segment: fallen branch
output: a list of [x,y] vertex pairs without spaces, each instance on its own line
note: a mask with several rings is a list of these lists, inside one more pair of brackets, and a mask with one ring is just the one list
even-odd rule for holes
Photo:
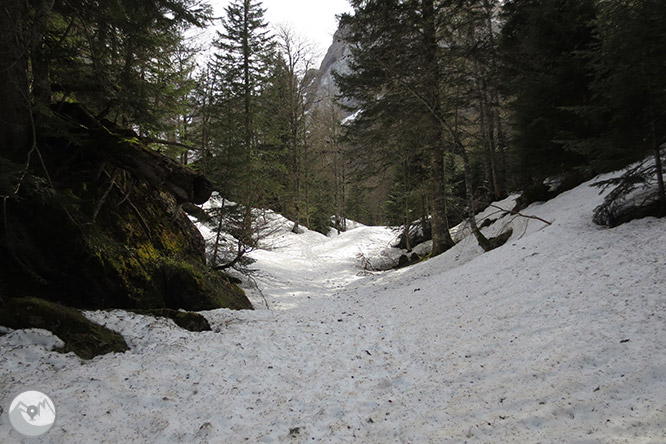
[[537,216],[527,215],[525,215],[517,211],[511,210],[507,210],[495,205],[491,204],[490,207],[495,208],[504,212],[521,217],[529,219],[534,219],[542,222],[548,225],[552,225],[552,222],[550,222]]
[[226,264],[217,266],[213,266],[212,269],[216,271],[221,271],[232,267],[238,263],[243,257],[246,252],[246,250],[242,248],[241,248],[238,252],[235,258],[230,262]]
[[119,174],[119,170],[115,170],[113,174],[110,177],[109,175],[110,181],[109,185],[106,190],[103,194],[94,211],[92,218],[92,223],[94,223],[105,201],[113,188],[116,184],[115,181]]

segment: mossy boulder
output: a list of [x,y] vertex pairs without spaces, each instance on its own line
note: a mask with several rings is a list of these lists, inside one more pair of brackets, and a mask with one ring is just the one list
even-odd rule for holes
[[216,275],[205,262],[205,245],[202,236],[181,208],[187,202],[199,203],[210,195],[210,183],[196,172],[149,149],[137,136],[96,120],[78,108],[68,114],[67,121],[81,122],[54,136],[41,135],[39,143],[42,160],[26,172],[22,165],[0,157],[0,170],[7,170],[6,180],[0,180],[0,194],[5,196],[3,226],[0,232],[0,286],[6,289],[5,298],[36,296],[81,308],[120,308],[205,310],[219,308],[252,309],[241,289]]
[[123,352],[128,350],[128,345],[120,334],[90,321],[82,315],[80,311],[63,305],[38,298],[12,298],[0,305],[0,325],[16,329],[27,328],[39,328],[49,330],[60,338],[65,344],[61,352],[73,352],[83,359],[90,359],[96,356],[116,352]]
[[251,309],[252,307],[241,288],[225,279],[216,272],[204,269],[199,269],[189,264],[181,262],[167,261],[159,269],[162,292],[166,307],[173,308],[182,308],[186,310],[199,311],[223,307],[234,309]]
[[186,312],[165,308],[161,309],[150,309],[148,310],[134,309],[130,311],[138,314],[171,319],[180,327],[193,332],[211,331],[210,325],[205,317],[198,313]]

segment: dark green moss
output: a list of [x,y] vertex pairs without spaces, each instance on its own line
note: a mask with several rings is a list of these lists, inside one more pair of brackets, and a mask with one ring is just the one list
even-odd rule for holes
[[[122,169],[123,162],[114,165],[108,158],[121,145],[128,143],[127,138],[107,131],[102,134],[84,128],[104,128],[98,123],[93,125],[73,125],[73,137],[52,136],[45,139],[40,147],[51,176],[47,181],[41,167],[25,171],[25,167],[0,157],[0,194],[11,196],[4,202],[0,236],[0,282],[5,282],[7,298],[38,296],[74,307],[95,309],[112,308],[167,308],[193,310],[221,308],[252,308],[241,289],[222,280],[205,265],[205,241],[178,204],[176,198],[160,187],[142,180],[130,169]],[[85,119],[94,119],[83,112]]]
[[193,332],[210,331],[211,328],[206,318],[198,313],[190,312],[184,312],[167,308],[160,309],[149,309],[145,310],[137,309],[129,310],[138,314],[160,317],[171,319],[180,327]]
[[0,306],[0,324],[14,329],[33,328],[39,328],[49,330],[60,338],[65,344],[61,352],[73,352],[83,359],[90,359],[96,356],[116,352],[123,352],[128,350],[128,346],[120,334],[90,321],[81,314],[78,310],[38,298],[15,298],[10,299]]
[[197,267],[191,264],[172,260],[166,260],[159,269],[154,278],[160,285],[160,292],[164,298],[165,304],[168,308],[198,311],[220,308],[241,309],[248,309],[252,308],[243,291],[237,286],[226,281],[216,273],[208,270],[204,267]]

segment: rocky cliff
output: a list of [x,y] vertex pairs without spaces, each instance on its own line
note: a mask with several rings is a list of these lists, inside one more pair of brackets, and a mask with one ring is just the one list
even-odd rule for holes
[[352,55],[348,45],[345,41],[345,29],[339,28],[334,35],[333,41],[326,54],[321,64],[313,83],[316,99],[314,103],[316,107],[330,106],[339,92],[333,74],[335,72],[342,74],[346,74],[350,72],[349,61]]

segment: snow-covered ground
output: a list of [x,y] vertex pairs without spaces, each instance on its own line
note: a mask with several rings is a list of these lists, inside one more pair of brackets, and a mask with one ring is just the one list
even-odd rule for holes
[[[387,228],[359,227],[332,239],[312,232],[294,235],[288,222],[272,214],[274,230],[264,241],[265,249],[253,251],[255,279],[270,309],[241,312],[218,310],[204,313],[213,327],[213,332],[193,333],[179,329],[170,321],[116,311],[87,313],[89,317],[123,333],[132,349],[127,353],[102,356],[88,362],[49,351],[58,340],[44,331],[14,331],[0,338],[0,403],[6,411],[12,396],[26,389],[42,390],[57,406],[57,423],[40,441],[55,443],[128,442],[261,443],[666,443],[666,220],[644,219],[609,230],[591,224],[592,209],[602,201],[597,190],[585,184],[547,203],[533,205],[524,211],[553,223],[504,216],[488,229],[489,235],[511,226],[515,233],[505,246],[483,255],[471,236],[461,240],[453,250],[424,263],[397,271],[373,273],[363,269],[369,260],[375,265],[400,252],[385,252],[396,234]],[[4,415],[0,416],[0,443],[22,442]]]

